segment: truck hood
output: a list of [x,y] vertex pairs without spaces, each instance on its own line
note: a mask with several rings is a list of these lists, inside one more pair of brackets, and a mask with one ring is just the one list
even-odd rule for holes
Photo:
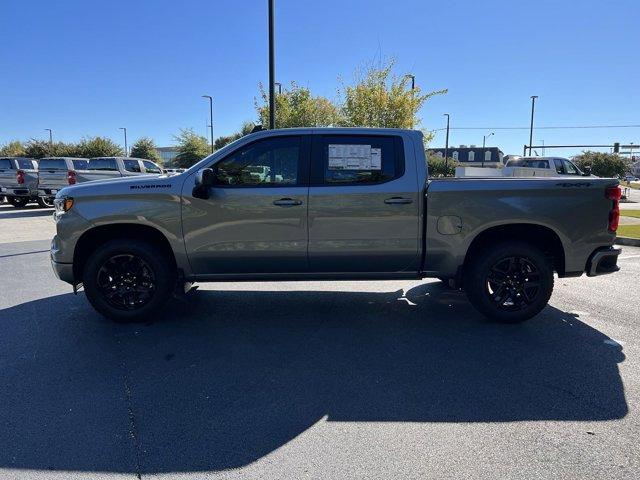
[[139,193],[143,191],[157,191],[166,189],[168,190],[178,182],[179,175],[170,176],[162,175],[140,175],[142,176],[123,177],[111,179],[97,180],[82,183],[66,187],[59,191],[56,197],[67,196],[80,197],[90,195],[121,195],[127,193]]

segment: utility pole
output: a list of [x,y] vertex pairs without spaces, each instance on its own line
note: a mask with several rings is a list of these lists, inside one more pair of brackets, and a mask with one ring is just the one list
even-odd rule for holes
[[268,26],[269,48],[269,129],[275,129],[275,57],[274,34],[274,0],[268,0]]
[[490,137],[490,136],[494,135],[494,132],[493,132],[488,135],[483,135],[483,139],[482,156],[482,165],[480,166],[484,167],[485,157],[485,152],[486,138]]
[[213,124],[213,110],[212,103],[213,105],[213,100],[212,96],[208,95],[202,95],[202,98],[206,98],[209,100],[210,112],[210,126],[209,124],[210,130],[211,154],[212,153],[214,152],[214,145]]
[[125,153],[125,157],[126,157],[130,154],[128,152],[127,135],[127,131],[126,127],[119,127],[120,130],[123,130],[124,134]]
[[529,155],[531,156],[532,152],[531,148],[532,144],[533,134],[534,116],[535,104],[535,100],[539,97],[535,95],[534,95],[530,97],[532,101],[531,110],[531,119],[530,128],[529,149]]
[[445,146],[445,169],[448,165],[448,150],[449,140],[450,120],[450,114],[446,113],[442,115],[447,117],[446,135]]

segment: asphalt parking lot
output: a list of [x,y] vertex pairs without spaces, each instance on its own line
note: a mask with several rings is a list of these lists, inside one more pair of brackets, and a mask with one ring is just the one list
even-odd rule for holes
[[0,216],[0,478],[325,478],[448,478],[640,479],[640,334],[640,248],[624,247],[618,274],[598,278],[558,279],[550,305],[537,318],[518,326],[497,325],[482,319],[460,293],[443,288],[439,282],[314,282],[205,284],[189,302],[177,302],[151,324],[115,325],[97,315],[81,293],[75,297],[69,286],[55,279],[48,261],[49,240],[54,230],[50,210],[12,208],[2,204]]

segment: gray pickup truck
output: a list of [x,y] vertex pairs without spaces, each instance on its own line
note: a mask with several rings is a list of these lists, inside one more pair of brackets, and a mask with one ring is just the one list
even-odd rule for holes
[[90,181],[148,174],[154,174],[158,175],[162,173],[160,167],[153,162],[145,159],[122,157],[98,157],[89,159],[62,157],[42,158],[39,162],[39,174],[38,195],[43,203],[53,207],[53,200],[58,191],[66,186]]
[[31,201],[36,201],[42,207],[48,206],[38,196],[38,165],[37,161],[30,158],[14,157],[2,157],[0,160],[0,195],[6,197],[8,202],[15,207],[19,208],[23,207]]
[[77,183],[81,183],[86,181],[101,180],[122,177],[135,176],[147,174],[154,174],[158,175],[163,173],[161,168],[152,161],[144,159],[125,157],[98,157],[90,159],[87,169],[78,176]]
[[58,191],[67,186],[76,184],[83,176],[88,167],[89,160],[81,158],[61,157],[47,157],[39,160],[38,181],[38,195],[46,205],[53,206],[53,201]]
[[123,322],[150,318],[174,293],[187,291],[193,282],[259,280],[347,280],[439,278],[465,290],[471,303],[484,315],[502,322],[518,322],[533,317],[545,307],[552,293],[555,271],[559,277],[606,274],[617,271],[618,248],[613,247],[619,214],[620,189],[617,180],[594,178],[482,178],[429,180],[421,132],[407,130],[354,128],[350,129],[291,129],[263,131],[248,135],[219,150],[180,175],[130,178],[66,187],[55,198],[57,231],[51,245],[51,259],[56,276],[77,288],[82,283],[90,303],[104,316]]

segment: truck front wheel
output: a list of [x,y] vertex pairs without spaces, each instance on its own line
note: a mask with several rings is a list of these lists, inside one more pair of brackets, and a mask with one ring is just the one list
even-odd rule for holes
[[83,282],[87,298],[95,309],[104,316],[117,322],[124,323],[145,321],[152,318],[171,296],[175,285],[176,277],[175,270],[162,251],[151,243],[133,239],[118,239],[109,241],[97,248],[87,260],[83,272]]
[[465,290],[472,305],[488,318],[504,323],[519,323],[536,315],[547,305],[553,290],[553,270],[551,262],[538,248],[523,242],[503,242],[475,252],[476,258],[472,259],[464,277]]

